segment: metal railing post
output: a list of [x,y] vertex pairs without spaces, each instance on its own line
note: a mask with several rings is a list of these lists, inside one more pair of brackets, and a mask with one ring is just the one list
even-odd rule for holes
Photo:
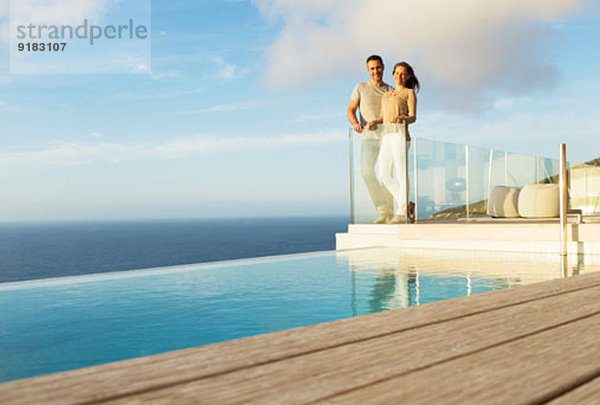
[[466,211],[466,218],[469,219],[470,217],[469,210],[470,212],[469,185],[470,181],[469,180],[469,146],[465,144],[465,172],[466,184],[465,189]]
[[508,152],[505,152],[504,163],[505,163],[504,170],[505,168],[504,179],[504,185],[507,186],[508,186]]
[[566,255],[562,256],[561,257],[561,278],[564,278],[568,276],[568,256]]
[[559,176],[559,196],[560,218],[560,253],[563,257],[567,255],[567,211],[568,197],[567,180],[566,157],[566,144],[561,142],[559,150],[560,171]]
[[403,127],[404,139],[404,149],[403,153],[405,157],[404,177],[405,203],[405,209],[406,215],[405,217],[406,223],[410,223],[409,221],[408,208],[409,204],[410,184],[410,179],[408,175],[409,162],[408,159],[409,145],[407,137],[408,137],[408,125],[405,120]]
[[413,138],[413,166],[414,186],[415,206],[414,213],[415,219],[415,223],[418,222],[419,214],[419,197],[418,178],[417,147],[417,138]]
[[492,176],[493,156],[493,149],[490,149],[489,155],[488,172],[488,191],[486,201],[486,212],[489,205],[489,199],[491,194]]
[[354,167],[353,160],[353,141],[352,143],[353,130],[351,127],[349,130],[349,134],[348,138],[349,142],[349,162],[350,184],[350,223],[353,224],[355,223],[354,204],[354,174],[353,165]]

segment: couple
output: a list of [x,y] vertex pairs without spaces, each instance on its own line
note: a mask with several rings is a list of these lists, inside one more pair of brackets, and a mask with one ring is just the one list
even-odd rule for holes
[[[398,63],[394,66],[393,75],[396,85],[395,89],[383,82],[384,65],[381,56],[373,55],[366,58],[367,71],[371,77],[370,81],[357,84],[352,93],[348,113],[348,117],[354,130],[359,133],[376,130],[378,124],[401,124],[399,125],[387,125],[381,138],[367,133],[362,135],[361,160],[361,174],[367,186],[371,199],[379,212],[379,217],[375,220],[376,224],[395,224],[406,223],[407,215],[411,223],[414,222],[414,203],[407,204],[407,173],[406,166],[407,152],[410,142],[407,126],[416,121],[416,98],[415,93],[419,88],[419,83],[411,66],[405,62]],[[379,156],[378,178],[375,173],[375,167]],[[359,110],[360,122],[356,117],[357,108]],[[396,180],[392,175],[393,168],[396,175]],[[397,206],[394,210],[394,199]]]

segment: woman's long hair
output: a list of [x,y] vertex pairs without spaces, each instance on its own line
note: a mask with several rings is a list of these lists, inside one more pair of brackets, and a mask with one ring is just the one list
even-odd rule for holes
[[405,86],[406,88],[413,89],[414,89],[416,93],[420,89],[420,85],[419,81],[414,73],[413,69],[408,63],[403,61],[395,64],[392,72],[395,72],[396,68],[401,66],[405,67],[408,73],[408,78],[406,79]]

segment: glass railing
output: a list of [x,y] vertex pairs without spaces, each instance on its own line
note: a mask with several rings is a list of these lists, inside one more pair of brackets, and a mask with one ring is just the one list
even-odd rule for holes
[[583,214],[591,215],[600,214],[600,161],[597,166],[595,161],[571,166],[568,171],[569,193],[569,209],[580,209]]
[[[497,150],[417,138],[412,138],[407,152],[408,200],[415,203],[415,212],[417,221],[427,221],[470,218],[486,216],[488,197],[495,186],[522,187],[529,184],[548,183],[558,183],[559,161],[555,159],[520,154]],[[364,131],[361,135],[349,129],[350,153],[351,206],[352,224],[371,223],[378,217],[379,211],[376,204],[377,196],[373,191],[380,182],[378,170],[379,161],[373,164],[374,158],[369,159],[380,145],[382,137],[387,134],[398,130],[398,124],[381,125],[374,131]],[[600,191],[600,170],[594,177],[589,169],[584,177],[599,183],[596,189]]]

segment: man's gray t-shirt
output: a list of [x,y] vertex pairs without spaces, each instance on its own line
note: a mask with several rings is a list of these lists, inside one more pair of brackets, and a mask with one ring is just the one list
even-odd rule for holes
[[393,87],[385,83],[380,87],[375,87],[369,80],[368,82],[358,83],[352,92],[351,99],[357,101],[359,105],[359,115],[360,123],[364,126],[369,122],[380,118],[381,104],[381,98],[384,93],[393,90]]

